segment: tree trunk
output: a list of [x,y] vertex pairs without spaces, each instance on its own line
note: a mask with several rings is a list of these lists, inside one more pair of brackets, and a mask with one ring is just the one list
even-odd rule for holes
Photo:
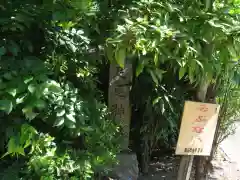
[[[214,136],[213,144],[212,146],[212,150],[209,158],[207,164],[207,172],[209,172],[213,170],[213,168],[211,164],[211,162],[213,158],[215,153],[216,153],[217,147],[218,144],[217,144],[219,133],[220,126],[221,122],[221,120],[220,118],[217,122],[216,130]],[[217,94],[216,93],[218,92],[216,92],[220,85],[221,84],[217,81],[216,85],[214,86],[212,85],[210,90],[210,87],[207,94],[207,98],[210,103],[216,103],[216,98]]]

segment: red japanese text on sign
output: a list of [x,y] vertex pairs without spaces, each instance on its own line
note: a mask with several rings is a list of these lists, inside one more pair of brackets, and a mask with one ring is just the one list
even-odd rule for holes
[[217,118],[219,111],[219,105],[215,104],[205,103],[198,102],[186,101],[184,107],[180,132],[178,140],[177,148],[176,149],[176,154],[181,155],[210,155],[211,151],[212,144],[214,137],[214,133],[216,128],[217,122]]
[[204,105],[199,105],[201,106],[197,109],[200,110],[202,112],[207,112],[208,111],[208,107],[207,109],[206,105],[202,104]]
[[[196,125],[192,127],[192,132],[198,133],[202,133],[204,129],[205,124],[203,124],[201,123],[205,123],[207,120],[207,116],[202,115],[198,115],[196,119],[194,120],[193,124],[197,124]],[[206,105],[202,104],[204,105],[200,105],[200,107],[196,108],[201,112],[206,112],[208,111],[208,107],[207,109]],[[200,122],[201,124],[199,124]]]
[[195,120],[195,122],[206,122],[207,121],[207,117],[205,116],[199,115]]
[[195,126],[193,127],[192,128],[192,132],[201,133],[203,132],[204,128],[205,127]]

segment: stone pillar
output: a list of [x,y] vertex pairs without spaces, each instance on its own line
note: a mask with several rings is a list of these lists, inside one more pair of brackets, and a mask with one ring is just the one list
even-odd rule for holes
[[121,146],[123,150],[128,150],[129,140],[130,123],[131,117],[131,111],[129,95],[130,95],[130,90],[132,78],[132,65],[130,64],[126,64],[124,69],[120,68],[117,64],[113,63],[110,66],[109,82],[108,103],[112,117],[117,121],[119,121],[123,128],[123,132],[122,132],[124,136],[123,144]]
[[111,112],[112,118],[117,121],[122,125],[123,141],[121,145],[123,152],[118,155],[119,164],[113,169],[114,176],[121,180],[137,180],[138,176],[138,164],[136,154],[129,152],[128,148],[129,144],[130,120],[131,122],[131,111],[130,98],[129,98],[132,79],[132,65],[127,63],[126,62],[124,68],[119,67],[115,62],[110,65],[109,80],[108,105]]

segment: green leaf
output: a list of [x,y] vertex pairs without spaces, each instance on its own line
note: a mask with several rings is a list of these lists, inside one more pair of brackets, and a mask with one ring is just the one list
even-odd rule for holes
[[154,57],[154,61],[155,65],[158,65],[159,61],[159,57],[157,53],[155,53]]
[[194,71],[193,73],[194,69],[190,68],[187,70],[189,70],[188,75],[190,82],[193,83],[194,81]]
[[183,79],[182,78],[185,74],[186,70],[185,67],[180,67],[179,74],[179,79]]
[[120,48],[122,49],[117,49],[115,53],[115,58],[117,63],[120,67],[124,68],[125,64],[126,53],[126,49],[124,48]]
[[155,83],[156,84],[158,85],[158,80],[154,72],[155,71],[150,70],[150,72],[152,79]]
[[126,18],[123,20],[127,21],[125,22],[131,25],[135,24],[130,20]]
[[71,129],[76,128],[75,122],[74,124],[72,121],[65,121],[65,123],[63,124],[67,125],[65,126]]
[[8,147],[8,151],[7,149],[8,154],[14,153],[18,147],[16,143],[15,137],[11,137],[9,141],[8,142],[8,146],[7,144]]
[[137,66],[136,71],[136,75],[137,77],[142,73],[144,68],[144,64],[143,63],[139,63]]
[[67,114],[66,117],[68,120],[75,123],[76,121],[73,115],[71,114]]
[[106,54],[108,59],[112,64],[113,60],[113,49],[111,45],[110,45],[106,47]]
[[58,94],[63,92],[63,90],[58,83],[54,81],[50,81],[49,83],[48,81],[47,87],[49,92],[55,93]]
[[21,154],[19,155],[25,156],[24,148],[20,147],[19,148],[18,146],[17,151],[16,153]]
[[163,97],[158,96],[160,97],[158,97],[154,99],[152,104],[154,105],[158,103],[162,98]]
[[0,57],[4,55],[6,52],[6,48],[4,47],[0,47]]
[[87,9],[89,5],[89,1],[85,0],[84,1],[82,0],[78,1],[80,0],[73,0],[69,1],[73,7],[79,10],[83,10],[81,11],[86,10],[87,10]]
[[163,74],[166,72],[160,69],[156,69],[156,73],[155,73],[157,76],[160,82],[162,80],[163,76]]
[[27,119],[29,120],[33,120],[38,114],[39,113],[34,113],[32,108],[30,107],[26,107],[22,109],[22,111]]
[[55,114],[59,117],[63,116],[65,113],[65,109],[57,109],[57,114]]
[[199,61],[195,59],[195,60],[199,66],[203,69],[203,64]]
[[79,128],[83,131],[88,132],[94,131],[94,129],[92,127],[88,126],[87,127],[83,127]]
[[27,95],[28,94],[24,94],[20,96],[16,99],[16,103],[19,104],[23,103]]
[[29,92],[31,92],[33,94],[35,92],[36,88],[35,84],[30,84],[28,87]]
[[13,88],[11,89],[7,89],[7,92],[14,97],[16,96],[17,92],[17,90]]
[[168,104],[172,112],[173,112],[173,108],[171,103],[168,97],[169,96],[164,95],[164,97]]
[[46,107],[46,105],[45,101],[41,99],[37,99],[34,103],[34,104],[37,108],[42,109]]
[[55,21],[62,21],[66,20],[66,13],[59,11],[54,11],[54,13],[52,15],[52,19]]
[[11,101],[9,100],[0,100],[0,110],[4,111],[8,114],[12,111],[13,105]]
[[163,102],[161,105],[161,111],[163,115],[165,111],[165,106]]
[[32,76],[27,76],[25,77],[24,78],[24,83],[27,84],[34,79],[33,78]]
[[60,117],[56,119],[53,126],[60,126],[64,124],[64,118],[62,117]]
[[3,76],[6,80],[10,80],[14,77],[12,77],[12,73],[10,72],[8,72],[4,74]]

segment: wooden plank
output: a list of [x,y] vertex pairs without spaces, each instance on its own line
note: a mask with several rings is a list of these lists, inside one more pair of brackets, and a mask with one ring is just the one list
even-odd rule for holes
[[190,101],[186,101],[184,106],[184,110],[182,118],[181,126],[177,145],[176,152],[177,155],[189,155],[208,156],[210,155],[213,141],[214,135],[216,128],[217,122],[220,106],[217,104],[197,102]]
[[[192,166],[193,164],[194,156],[182,156],[179,168],[177,180],[189,180],[191,175]],[[199,85],[196,96],[196,100],[202,102],[204,102],[206,95],[209,84],[209,82],[204,79],[206,78],[203,78],[203,79]]]
[[189,180],[191,175],[191,171],[193,162],[194,156],[182,156],[180,163],[180,166],[179,167],[177,180]]

